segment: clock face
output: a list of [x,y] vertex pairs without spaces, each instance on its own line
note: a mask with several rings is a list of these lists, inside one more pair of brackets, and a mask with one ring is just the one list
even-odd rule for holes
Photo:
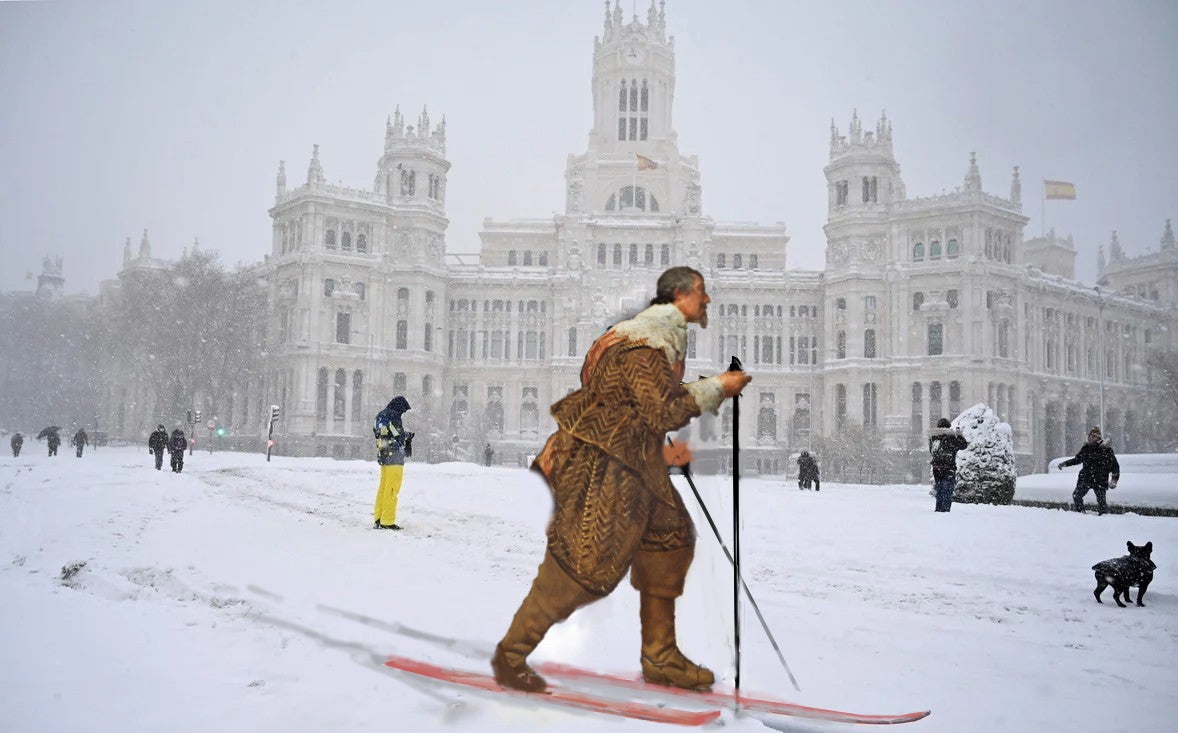
[[634,65],[641,63],[644,58],[644,54],[640,51],[636,49],[630,49],[625,53],[624,58],[629,64]]

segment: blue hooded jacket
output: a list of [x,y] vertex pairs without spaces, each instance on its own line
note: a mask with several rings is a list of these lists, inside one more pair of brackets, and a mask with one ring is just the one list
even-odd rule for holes
[[411,442],[414,434],[403,429],[402,414],[411,409],[405,397],[397,396],[376,416],[373,432],[377,442],[378,454],[378,464],[383,465],[402,465],[406,456],[411,453]]

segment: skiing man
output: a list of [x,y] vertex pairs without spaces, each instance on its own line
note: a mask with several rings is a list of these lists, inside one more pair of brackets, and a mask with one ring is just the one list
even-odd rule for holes
[[19,456],[24,441],[23,434],[19,432],[16,432],[11,439],[10,444],[14,458]]
[[582,387],[554,404],[551,411],[558,427],[532,465],[546,478],[555,501],[554,512],[547,531],[547,547],[535,579],[490,662],[496,680],[502,687],[531,692],[543,692],[548,684],[525,661],[553,625],[566,619],[578,608],[611,593],[627,572],[640,595],[641,665],[646,682],[686,688],[707,688],[715,681],[711,671],[687,659],[677,647],[674,614],[694,552],[695,530],[689,514],[668,478],[667,464],[684,465],[691,459],[686,446],[664,447],[666,433],[681,428],[705,411],[715,414],[725,398],[739,394],[752,378],[743,372],[728,372],[682,385],[689,322],[706,327],[708,297],[702,275],[690,267],[672,267],[659,277],[652,305],[630,320],[619,323],[598,338],[587,354],[581,373]]
[[83,454],[83,449],[88,443],[88,436],[84,429],[85,428],[80,428],[73,437],[71,442],[76,448],[76,456],[80,458]]
[[162,466],[164,452],[168,446],[169,438],[168,434],[164,425],[160,424],[154,432],[150,435],[148,443],[149,453],[153,453],[155,457],[155,466],[156,470],[160,470]]
[[403,413],[411,409],[406,397],[397,396],[377,415],[373,430],[376,441],[378,463],[380,467],[380,481],[374,507],[374,529],[402,530],[395,522],[398,499],[403,477],[405,458],[411,456],[414,433],[405,431],[402,420]]

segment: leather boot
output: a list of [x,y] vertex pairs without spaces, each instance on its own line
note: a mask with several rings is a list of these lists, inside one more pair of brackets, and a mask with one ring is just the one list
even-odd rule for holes
[[641,663],[644,679],[650,683],[690,689],[703,689],[711,687],[714,682],[714,673],[686,658],[677,646],[675,626],[675,599],[682,594],[687,570],[693,557],[694,547],[688,547],[668,552],[637,552],[631,571],[631,582],[640,591],[640,608],[642,651]]
[[497,646],[491,664],[495,680],[503,687],[528,692],[543,692],[547,687],[546,681],[526,663],[526,658],[542,640],[551,626],[568,618],[576,609],[589,603],[598,597],[585,590],[563,571],[550,554],[546,553],[530,590],[517,611],[506,634]]

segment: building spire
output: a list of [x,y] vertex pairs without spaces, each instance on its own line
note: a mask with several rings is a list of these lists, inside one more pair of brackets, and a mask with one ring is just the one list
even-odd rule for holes
[[1165,221],[1165,229],[1160,243],[1162,250],[1166,250],[1173,249],[1177,246],[1171,224],[1171,219],[1167,218]]
[[1103,245],[1098,245],[1097,266],[1097,271],[1098,275],[1102,275],[1107,266],[1105,251]]
[[148,233],[147,229],[144,228],[139,248],[139,257],[145,259],[150,259],[151,255],[151,251]]
[[125,241],[123,253],[123,263],[124,267],[128,266],[132,259],[131,242],[131,238],[128,236]]
[[281,196],[285,194],[287,184],[284,160],[280,160],[278,171],[276,178],[276,187],[277,195]]
[[981,191],[982,185],[980,174],[976,160],[976,153],[971,151],[970,156],[970,166],[964,180],[964,189],[967,191]]
[[323,170],[319,157],[319,145],[314,143],[312,156],[308,167],[307,184],[321,184],[325,182]]
[[1021,204],[1021,186],[1019,170],[1019,166],[1014,166],[1010,195],[1010,201],[1017,204]]
[[1118,237],[1117,230],[1113,230],[1109,246],[1109,253],[1111,261],[1115,262],[1123,259],[1123,251]]

